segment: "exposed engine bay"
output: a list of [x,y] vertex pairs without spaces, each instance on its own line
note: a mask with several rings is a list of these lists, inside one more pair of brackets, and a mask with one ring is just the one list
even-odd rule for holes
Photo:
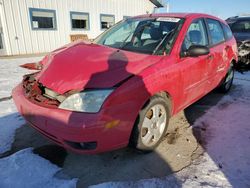
[[39,105],[44,106],[55,108],[57,108],[60,103],[61,102],[66,98],[64,95],[60,95],[45,87],[40,84],[35,78],[35,77],[37,73],[32,73],[34,74],[29,74],[24,76],[22,84],[26,98],[27,98],[32,102]]
[[250,67],[250,40],[244,40],[246,41],[238,42],[239,59],[238,66],[236,67],[240,70],[249,69]]

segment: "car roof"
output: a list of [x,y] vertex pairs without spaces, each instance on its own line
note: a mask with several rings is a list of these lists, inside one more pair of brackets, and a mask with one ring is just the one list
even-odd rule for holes
[[215,19],[220,21],[224,23],[226,23],[225,21],[219,18],[208,14],[200,13],[154,13],[152,14],[146,14],[133,17],[136,18],[148,18],[153,17],[151,18],[164,17],[168,17],[183,18],[187,19],[191,18],[193,19],[197,18],[204,17]]
[[240,21],[246,20],[250,20],[250,17],[238,17],[234,19],[237,21],[239,20]]
[[236,17],[231,17],[226,20],[230,20],[237,21],[240,20],[250,20],[250,16],[240,16],[242,17],[238,16],[234,16]]

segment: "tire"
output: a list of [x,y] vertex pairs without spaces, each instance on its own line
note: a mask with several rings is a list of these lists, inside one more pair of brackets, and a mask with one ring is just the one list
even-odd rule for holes
[[221,93],[225,93],[229,92],[233,83],[234,75],[234,69],[233,64],[231,64],[229,69],[224,79],[223,80],[222,84],[218,87],[220,88],[218,88]]
[[164,97],[157,95],[152,97],[148,103],[143,107],[139,113],[138,117],[134,126],[130,139],[130,146],[137,149],[138,150],[144,152],[150,152],[154,150],[160,143],[163,137],[165,136],[167,128],[169,123],[170,113],[170,100],[166,97],[162,98]]

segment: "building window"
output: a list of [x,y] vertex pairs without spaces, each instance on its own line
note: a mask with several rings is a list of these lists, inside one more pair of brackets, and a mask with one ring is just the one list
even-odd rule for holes
[[32,29],[56,29],[56,14],[55,10],[39,9],[33,8],[29,8],[30,13],[31,23]]
[[100,16],[101,26],[101,30],[103,30],[107,29],[111,27],[115,24],[115,17],[116,16],[112,15],[101,14]]
[[76,29],[89,30],[89,15],[88,13],[78,12],[70,12],[71,21],[71,25],[72,29]]
[[3,49],[3,45],[2,36],[0,33],[0,49]]
[[132,17],[130,16],[123,16],[123,20],[127,20],[128,19]]
[[4,48],[3,44],[2,31],[2,27],[0,27],[0,49],[3,49]]

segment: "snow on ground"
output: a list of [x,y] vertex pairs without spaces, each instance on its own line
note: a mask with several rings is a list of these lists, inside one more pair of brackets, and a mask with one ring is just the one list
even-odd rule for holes
[[16,112],[16,109],[14,105],[13,100],[9,100],[7,101],[0,102],[0,110],[1,108],[0,115],[0,154],[5,152],[11,149],[11,144],[13,143],[14,139],[15,132],[17,128],[19,128],[24,124],[24,120],[23,119],[18,113],[13,113]]
[[58,188],[56,187],[65,188],[71,188],[75,187],[77,179],[69,180],[64,180],[55,178],[54,175],[61,169],[56,166],[50,163],[49,161],[45,160],[37,155],[33,154],[32,149],[30,148],[28,149],[22,150],[6,158],[0,159],[0,187],[3,188],[46,188],[44,187],[51,188]]
[[18,66],[27,63],[37,62],[41,60],[43,58],[41,57],[33,57],[31,58],[26,58],[6,59],[0,59],[0,98],[7,97],[9,97],[11,94],[12,89],[22,80],[22,76],[30,71],[20,67]]
[[225,96],[216,106],[207,112],[205,116],[196,121],[194,126],[200,127],[205,126],[207,127],[207,132],[205,132],[206,143],[205,149],[210,158],[221,168],[220,170],[222,171],[229,182],[233,187],[250,187],[250,139],[250,73],[243,75],[237,74],[235,81],[235,88],[230,94]]
[[[0,187],[3,188],[24,188],[42,188],[46,187],[55,188],[59,187],[66,188],[76,187],[77,179],[67,180],[59,179],[55,177],[56,173],[62,169],[52,164],[48,161],[33,153],[31,148],[23,150],[4,158],[0,158]],[[21,127],[24,123],[23,119],[16,110],[13,100],[9,100],[1,101],[2,98],[9,97],[13,88],[21,81],[23,74],[30,72],[17,66],[19,65],[40,60],[42,58],[23,58],[21,59],[0,59],[0,154],[1,154],[11,149],[11,146],[14,140],[15,134],[16,129]]]
[[[40,61],[41,57],[35,57],[37,58],[32,58],[7,59],[0,59],[0,101],[1,101],[2,98],[10,97],[12,89],[22,80],[22,76],[27,73],[32,72],[27,70],[20,67],[18,66],[25,63]],[[10,150],[12,142],[14,141],[14,137],[15,131],[16,129],[21,127],[22,124],[24,124],[24,120],[19,115],[16,110],[16,108],[13,102],[13,100],[6,100],[8,101],[4,101],[0,102],[0,149],[0,154]]]
[[229,94],[224,96],[217,105],[211,108],[201,117],[194,123],[193,128],[205,128],[203,138],[206,143],[204,146],[205,152],[202,156],[194,161],[192,165],[177,173],[161,179],[156,179],[142,180],[135,182],[110,182],[92,186],[90,188],[108,188],[145,187],[181,187],[185,188],[198,187],[224,187],[250,188],[250,115],[250,72],[249,72],[242,75],[242,74],[237,73],[234,83],[234,88]]

